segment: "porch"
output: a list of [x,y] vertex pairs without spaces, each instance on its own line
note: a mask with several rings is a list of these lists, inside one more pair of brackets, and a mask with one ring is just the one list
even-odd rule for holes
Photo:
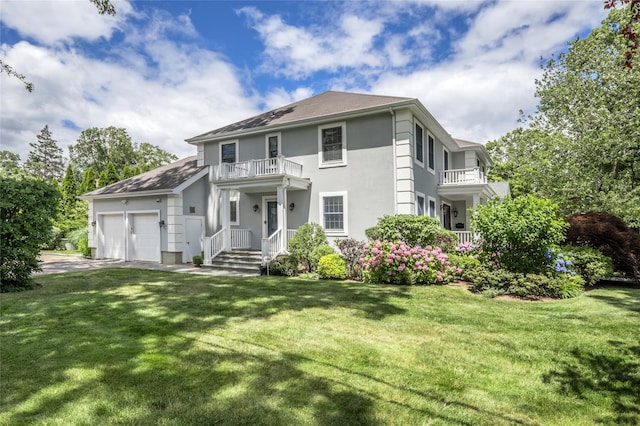
[[303,169],[302,165],[287,159],[283,156],[264,159],[254,159],[242,162],[228,163],[223,163],[213,167],[213,181],[223,181],[237,179],[247,179],[281,175],[297,178],[302,178],[302,173]]
[[[251,250],[252,232],[250,229],[242,229],[232,228],[227,231],[224,227],[212,236],[203,238],[204,265],[210,266],[215,258],[224,251],[243,250]],[[297,229],[288,229],[283,233],[281,229],[277,229],[271,236],[261,239],[261,258],[263,263],[267,259],[272,259],[280,254],[284,254],[288,252],[288,243],[295,233]],[[225,248],[224,237],[227,233],[230,238],[229,246]]]

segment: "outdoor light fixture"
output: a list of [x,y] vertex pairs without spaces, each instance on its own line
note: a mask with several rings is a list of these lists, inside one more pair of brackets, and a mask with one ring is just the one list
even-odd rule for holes
[[458,212],[457,208],[454,208],[453,211],[453,216],[456,217],[458,216]]
[[91,222],[91,226],[94,227],[96,226],[96,221],[95,220]]
[[160,220],[159,222],[159,226],[162,228],[163,226],[164,228],[165,222],[164,220]]
[[258,212],[259,208],[258,204],[255,204],[253,207],[253,211],[256,212]]
[[293,202],[289,204],[289,210],[292,211],[293,211],[295,207],[295,202],[294,204]]

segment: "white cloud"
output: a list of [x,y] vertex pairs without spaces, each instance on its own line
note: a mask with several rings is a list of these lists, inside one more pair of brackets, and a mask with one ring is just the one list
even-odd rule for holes
[[62,41],[69,41],[75,37],[90,40],[95,40],[102,37],[109,39],[112,33],[126,18],[133,10],[127,1],[114,1],[117,12],[115,16],[105,15],[100,15],[94,5],[87,0],[61,1],[52,1],[48,0],[38,1],[10,0],[2,0],[2,19],[3,23],[19,32],[22,36],[32,38],[43,44],[52,45]]

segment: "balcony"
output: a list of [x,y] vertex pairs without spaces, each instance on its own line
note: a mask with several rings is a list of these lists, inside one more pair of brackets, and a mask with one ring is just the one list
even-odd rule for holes
[[297,178],[302,178],[302,165],[289,160],[282,156],[274,158],[262,159],[233,163],[223,163],[218,166],[214,166],[214,180],[219,181],[247,178],[252,178],[269,177],[281,175],[285,175]]
[[463,185],[486,184],[488,183],[487,176],[478,168],[471,168],[469,169],[446,170],[439,172],[439,185]]

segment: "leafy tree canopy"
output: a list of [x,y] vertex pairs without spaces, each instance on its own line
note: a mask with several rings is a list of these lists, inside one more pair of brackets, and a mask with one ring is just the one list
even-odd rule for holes
[[18,175],[22,172],[22,168],[20,164],[20,159],[19,155],[7,150],[2,150],[0,153],[0,175],[9,176],[14,176]]
[[623,9],[611,9],[607,18],[586,39],[578,39],[571,43],[567,52],[551,59],[545,65],[542,78],[536,81],[536,94],[539,99],[538,111],[529,121],[530,130],[519,129],[486,146],[497,162],[494,177],[511,180],[515,194],[531,194],[552,198],[566,215],[582,211],[595,210],[607,211],[622,217],[634,227],[640,227],[640,101],[640,59],[637,55],[630,58],[636,66],[627,67],[628,40],[621,32],[621,26],[630,25],[637,30],[640,24],[631,18],[632,10],[628,7]]

